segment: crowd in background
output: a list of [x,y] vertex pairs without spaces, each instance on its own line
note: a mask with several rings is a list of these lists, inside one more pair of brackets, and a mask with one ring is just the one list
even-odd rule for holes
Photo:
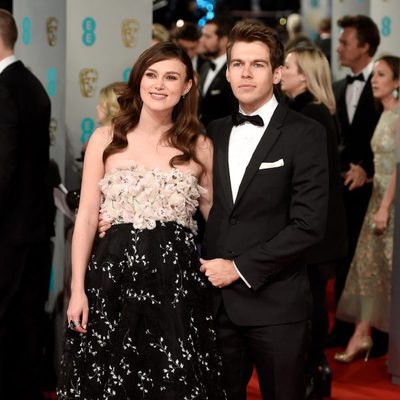
[[[388,340],[393,237],[393,207],[396,177],[396,134],[399,124],[399,56],[379,54],[380,35],[376,24],[367,16],[346,16],[335,22],[342,29],[338,43],[331,43],[329,19],[320,20],[318,40],[313,41],[303,33],[300,15],[294,14],[287,18],[287,39],[285,43],[285,60],[280,84],[274,86],[274,92],[279,101],[284,102],[292,109],[320,123],[326,131],[329,177],[329,200],[326,232],[321,242],[310,249],[306,257],[307,272],[313,297],[311,336],[307,365],[309,399],[319,399],[330,395],[331,373],[324,351],[326,347],[344,347],[335,356],[335,361],[348,363],[359,357],[382,356],[387,352]],[[227,46],[234,21],[220,14],[200,28],[196,23],[198,17],[192,13],[191,17],[168,29],[159,23],[153,24],[152,45],[162,42],[173,41],[186,52],[192,62],[198,89],[198,115],[204,131],[211,121],[236,113],[238,104],[227,78]],[[97,122],[107,127],[119,110],[118,97],[127,84],[117,82],[104,87],[101,92],[97,109]],[[330,334],[326,296],[327,281],[335,276],[335,301],[337,308],[335,323]],[[349,68],[349,76],[337,82],[332,82],[330,66],[331,48],[337,51],[340,64]],[[48,254],[48,241],[43,228],[42,255]],[[10,247],[0,238],[0,248],[3,254],[10,254]],[[196,215],[200,227],[198,243],[202,242],[202,216]],[[7,195],[0,180],[0,200]],[[46,263],[45,278],[48,282],[49,262]],[[37,249],[30,246],[28,250],[32,252]],[[264,22],[251,20],[256,25]],[[14,321],[7,325],[19,326]],[[41,357],[36,354],[32,357],[37,360]]]

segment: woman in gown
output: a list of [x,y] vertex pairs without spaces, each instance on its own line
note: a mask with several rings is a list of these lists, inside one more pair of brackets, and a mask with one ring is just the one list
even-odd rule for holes
[[375,130],[371,143],[374,154],[375,171],[372,194],[357,246],[355,255],[349,271],[344,290],[338,305],[337,316],[343,320],[356,323],[355,331],[349,342],[345,351],[335,354],[335,360],[342,362],[350,362],[357,357],[364,355],[367,361],[372,346],[372,342],[369,331],[371,326],[387,332],[389,327],[390,285],[392,263],[394,211],[393,206],[396,178],[396,136],[399,120],[399,58],[394,56],[385,56],[376,61],[371,82],[374,96],[383,106],[383,112]]
[[346,237],[344,205],[340,188],[340,173],[338,147],[338,127],[336,119],[336,106],[332,86],[329,63],[322,51],[314,47],[306,46],[298,46],[287,51],[284,65],[282,70],[281,89],[289,98],[288,104],[290,108],[320,123],[326,130],[329,177],[329,198],[326,230],[322,241],[312,248],[307,255],[307,272],[313,297],[311,341],[307,359],[308,373],[308,390],[313,392],[313,399],[321,399],[325,396],[330,398],[331,386],[331,372],[324,349],[329,326],[328,311],[326,296],[326,288],[329,278],[333,277],[336,264],[345,257],[347,241]]
[[[215,400],[226,399],[221,385],[220,360],[216,350],[216,339],[212,321],[208,283],[199,270],[199,260],[194,241],[196,226],[193,215],[198,205],[206,219],[211,206],[212,186],[212,143],[200,133],[197,115],[197,91],[193,77],[192,63],[186,54],[174,44],[163,42],[145,51],[134,65],[127,87],[119,98],[120,110],[111,127],[98,128],[90,139],[85,156],[80,204],[72,244],[72,292],[67,314],[68,326],[57,392],[59,399],[101,400],[116,399],[182,400],[187,399]],[[92,248],[98,222],[99,211],[113,223],[107,235]]]

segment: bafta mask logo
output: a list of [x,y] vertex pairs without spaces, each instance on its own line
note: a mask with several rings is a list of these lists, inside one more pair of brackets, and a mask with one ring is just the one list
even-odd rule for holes
[[124,46],[128,48],[132,48],[135,47],[137,40],[138,33],[140,28],[140,23],[135,19],[124,19],[121,24],[121,35]]
[[93,68],[85,68],[81,69],[79,74],[80,86],[81,93],[83,97],[93,97],[95,93],[97,85],[98,78],[98,74],[99,75],[97,70]]
[[55,118],[51,118],[49,128],[50,144],[53,146],[56,140],[57,128],[57,121]]
[[55,17],[48,17],[46,21],[47,38],[48,44],[48,45],[53,47],[56,46],[57,42],[58,23],[58,19]]

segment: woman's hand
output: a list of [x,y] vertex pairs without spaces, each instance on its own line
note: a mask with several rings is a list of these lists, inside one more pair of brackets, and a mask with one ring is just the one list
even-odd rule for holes
[[373,229],[376,234],[383,234],[388,225],[389,219],[389,210],[386,208],[380,207],[373,217]]
[[84,291],[73,292],[73,290],[70,300],[67,312],[68,327],[73,330],[80,333],[86,333],[87,331],[88,314],[89,310],[88,301],[87,297]]

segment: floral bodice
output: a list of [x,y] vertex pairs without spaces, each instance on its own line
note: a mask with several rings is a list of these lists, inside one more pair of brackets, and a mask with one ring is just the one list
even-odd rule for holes
[[157,221],[162,222],[174,221],[190,229],[195,233],[197,232],[197,225],[193,218],[200,194],[206,190],[200,186],[195,176],[187,172],[174,168],[167,172],[156,169],[148,169],[133,162],[129,167],[118,168],[106,173],[99,183],[103,197],[100,211],[106,220],[112,221],[112,224],[131,223],[137,229],[155,229]]

